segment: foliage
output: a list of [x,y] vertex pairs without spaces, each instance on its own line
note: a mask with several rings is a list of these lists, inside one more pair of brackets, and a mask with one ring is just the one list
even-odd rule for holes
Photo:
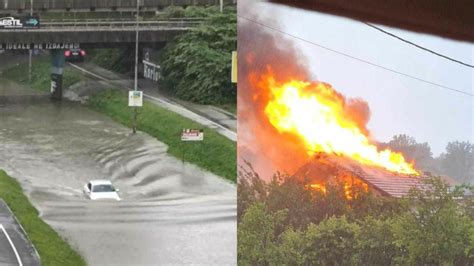
[[[235,12],[229,11],[222,14],[217,12],[212,9],[206,9],[205,13],[206,17],[204,21],[201,25],[178,37],[166,46],[162,61],[162,84],[165,89],[177,97],[186,100],[198,103],[207,104],[214,103],[235,103],[236,99],[236,86],[230,82],[231,70],[231,52],[236,50],[236,23],[237,21]],[[193,10],[189,12],[203,17],[202,11]]]
[[356,223],[352,223],[347,220],[345,216],[337,218],[333,217],[324,220],[317,225],[313,224],[309,225],[305,233],[306,247],[304,252],[307,256],[308,263],[309,262],[325,265],[349,265],[354,263],[353,254],[355,254],[356,241],[360,233],[360,228]]
[[[49,58],[35,58],[32,62],[32,72],[31,81],[29,80],[28,73],[28,64],[19,64],[11,67],[3,71],[2,76],[8,79],[15,81],[19,83],[30,87],[35,90],[43,92],[49,92],[51,87],[51,63]],[[79,82],[82,78],[82,76],[66,67],[63,76],[63,88],[66,88],[75,84]]]
[[342,184],[327,185],[325,193],[308,188],[304,181],[278,173],[268,182],[263,181],[249,163],[239,171],[238,189],[239,243],[238,256],[243,265],[420,265],[472,265],[474,261],[474,198],[464,195],[469,191],[474,191],[474,187],[462,186],[452,189],[439,177],[428,178],[425,190],[413,189],[407,198],[402,199],[379,197],[373,195],[369,192],[350,200],[345,197]]
[[294,178],[277,173],[268,185],[268,193],[265,201],[270,211],[275,212],[281,210],[287,210],[288,214],[285,223],[296,229],[304,228],[311,222],[314,217],[312,214],[314,210],[313,205],[313,197],[311,191],[305,187],[303,183]]
[[403,134],[393,136],[392,140],[387,143],[381,143],[380,147],[383,148],[388,147],[403,154],[408,161],[415,161],[416,167],[424,171],[428,171],[439,174],[443,174],[453,178],[460,183],[470,183],[474,182],[474,145],[467,141],[456,141],[448,143],[446,147],[446,151],[439,156],[434,158],[428,143],[418,143],[414,138]]
[[84,259],[63,239],[47,224],[39,217],[39,213],[29,201],[18,182],[3,171],[0,170],[0,196],[8,205],[28,235],[39,254],[43,265],[86,265]]
[[238,228],[238,256],[239,264],[246,265],[259,265],[266,264],[273,261],[274,253],[275,229],[279,225],[287,214],[283,209],[275,213],[270,213],[268,212],[264,203],[256,203],[249,208],[245,214]]
[[354,256],[355,260],[362,265],[395,265],[395,259],[401,255],[401,250],[394,244],[395,238],[392,228],[393,224],[393,219],[378,219],[371,216],[366,216],[361,222],[361,227],[359,236],[357,242],[357,251]]
[[409,196],[411,203],[411,208],[404,214],[398,217],[395,221],[394,227],[397,246],[406,251],[408,256],[400,258],[400,263],[404,264],[431,265],[437,264],[446,265],[466,265],[474,263],[474,249],[468,235],[474,227],[474,221],[467,215],[463,206],[459,204],[457,199],[463,196],[464,189],[460,187],[450,191],[448,184],[437,178],[432,179],[428,179],[427,182],[431,189],[421,190],[417,189],[413,189]]
[[267,195],[267,185],[253,169],[249,162],[245,162],[247,165],[247,167],[240,166],[238,173],[238,181],[237,192],[238,196],[237,213],[237,219],[240,223],[242,217],[244,213],[249,207],[255,203],[264,201]]
[[414,161],[417,168],[427,171],[432,170],[430,171],[436,170],[435,168],[434,159],[432,155],[431,148],[428,143],[417,143],[414,138],[404,134],[402,134],[393,136],[392,140],[385,145],[389,147],[394,151],[401,152],[408,161]]
[[135,49],[130,47],[125,48],[108,48],[94,49],[89,51],[89,57],[92,62],[104,68],[115,72],[124,73],[133,72],[135,53]]
[[353,220],[370,215],[383,218],[391,217],[402,212],[404,208],[404,203],[398,200],[390,198],[377,198],[371,193],[357,193],[359,196],[354,199],[350,200],[346,197],[343,183],[326,184],[326,193],[322,193],[318,191],[308,188],[305,184],[305,180],[300,180],[292,176],[284,175],[280,173],[276,173],[273,177],[270,182],[264,182],[258,174],[254,170],[248,162],[245,166],[241,166],[238,175],[238,221],[249,206],[256,202],[265,202],[271,212],[286,209],[289,213],[286,223],[297,229],[305,227],[310,223],[318,223],[327,218],[334,216],[340,217],[344,215]]
[[306,240],[305,242],[303,231],[295,230],[291,227],[280,235],[277,248],[275,254],[275,264],[288,265],[303,265],[307,260],[307,255],[305,252]]
[[[137,128],[142,131],[154,137],[168,145],[168,153],[180,159],[185,154],[184,160],[201,167],[227,179],[235,183],[236,177],[236,143],[219,134],[212,129],[204,127],[198,123],[144,100],[144,105],[140,110],[137,120]],[[88,104],[92,108],[105,114],[111,117],[117,121],[127,126],[131,126],[132,110],[128,105],[126,92],[118,90],[105,90],[97,95],[92,96]],[[203,128],[205,132],[204,141],[196,143],[183,143],[179,137],[183,128]]]
[[460,142],[458,141],[448,143],[446,149],[446,153],[443,153],[440,157],[440,162],[442,166],[444,173],[456,179],[461,182],[474,182],[474,145],[467,141]]

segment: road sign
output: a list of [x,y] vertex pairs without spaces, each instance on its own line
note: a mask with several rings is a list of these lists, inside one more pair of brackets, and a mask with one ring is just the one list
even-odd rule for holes
[[22,29],[26,28],[31,29],[31,28],[35,29],[40,27],[40,21],[38,17],[33,17],[31,16],[27,17],[23,17],[21,18],[9,16],[10,17],[0,17],[0,29]]
[[129,106],[132,107],[142,107],[143,105],[143,92],[141,91],[129,91]]
[[158,81],[160,78],[160,66],[149,61],[143,60],[144,68],[144,77],[151,80],[156,81]]
[[237,51],[233,51],[232,54],[232,65],[231,78],[231,82],[233,83],[237,83],[237,66],[238,68],[237,59]]
[[203,141],[204,135],[204,131],[201,129],[183,129],[181,136],[181,140],[184,141]]
[[1,17],[0,20],[0,28],[3,29],[19,29],[23,28],[23,24],[20,19],[13,17]]

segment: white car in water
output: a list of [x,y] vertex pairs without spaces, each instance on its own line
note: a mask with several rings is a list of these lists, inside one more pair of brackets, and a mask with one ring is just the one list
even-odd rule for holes
[[93,200],[110,199],[120,201],[120,198],[117,192],[120,190],[116,189],[115,189],[111,182],[107,180],[92,180],[85,185],[84,186],[84,190],[83,188],[84,193],[89,199]]

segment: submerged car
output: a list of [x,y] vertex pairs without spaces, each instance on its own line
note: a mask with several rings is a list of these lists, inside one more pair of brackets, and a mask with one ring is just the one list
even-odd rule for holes
[[106,180],[92,180],[85,185],[84,186],[84,190],[83,188],[84,193],[89,199],[93,200],[110,199],[120,201],[120,198],[117,192],[119,191],[118,189],[114,188],[114,187],[110,181]]

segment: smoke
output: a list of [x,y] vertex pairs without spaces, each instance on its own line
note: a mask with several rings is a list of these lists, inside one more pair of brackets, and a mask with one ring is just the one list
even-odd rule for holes
[[[304,164],[308,161],[308,153],[302,140],[295,135],[279,133],[269,122],[264,113],[265,108],[270,96],[267,90],[262,90],[259,86],[255,86],[262,75],[271,71],[277,82],[283,82],[289,79],[310,80],[311,74],[304,55],[298,51],[293,42],[280,33],[273,31],[246,19],[247,18],[277,28],[283,28],[271,18],[262,15],[262,9],[269,10],[268,4],[249,0],[239,0],[238,5],[238,63],[238,162],[241,166],[244,160],[249,161],[262,178],[268,179],[277,170],[293,174]],[[370,117],[370,111],[366,102],[360,99],[351,99],[347,101],[340,95],[343,102],[345,113],[358,124],[364,133],[368,133],[366,125]],[[267,12],[274,17],[278,17],[274,12]]]

